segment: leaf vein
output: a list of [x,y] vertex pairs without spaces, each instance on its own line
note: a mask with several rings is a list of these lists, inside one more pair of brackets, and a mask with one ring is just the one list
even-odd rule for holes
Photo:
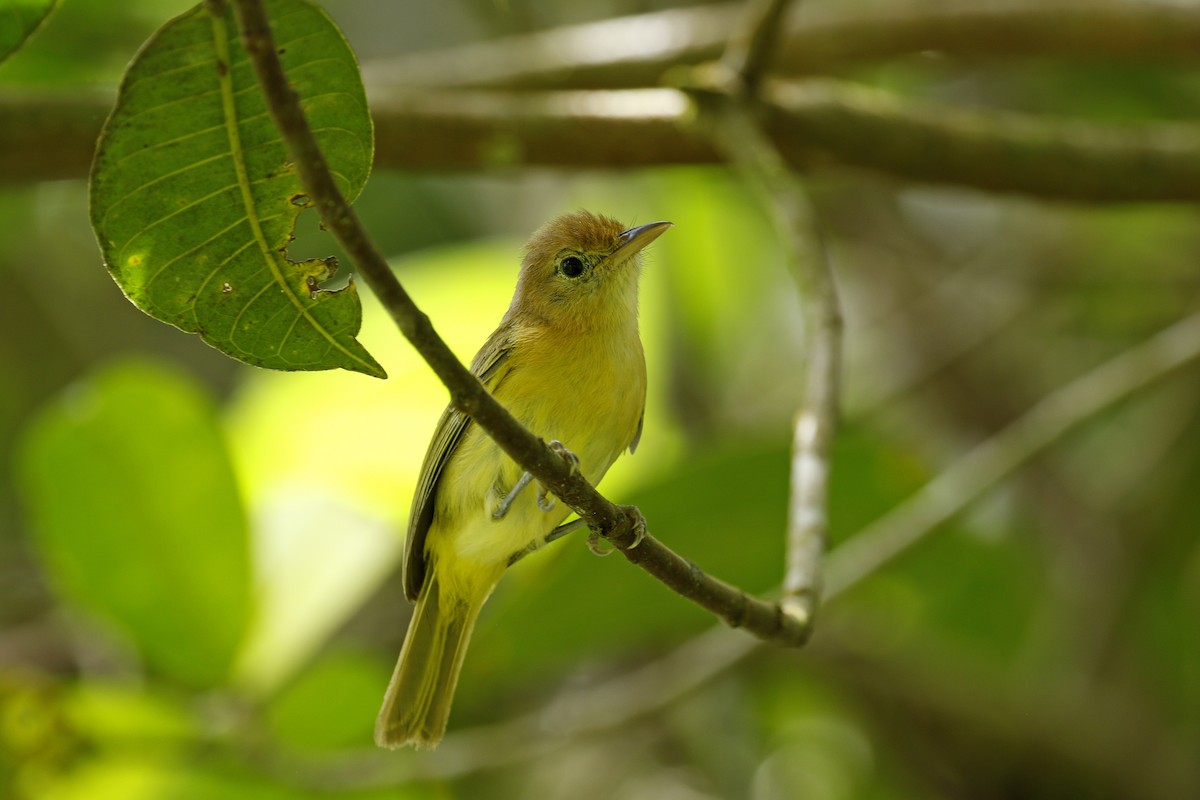
[[[280,266],[272,249],[267,242],[261,226],[255,216],[256,210],[245,165],[241,148],[240,137],[232,93],[232,82],[228,71],[219,78],[222,92],[222,102],[226,117],[227,131],[234,156],[234,163],[243,202],[245,206],[254,236],[277,284],[294,307],[319,334],[353,361],[367,368],[372,368],[362,358],[348,349],[314,318],[280,270]],[[224,17],[212,16],[212,21],[215,45],[219,56],[227,65],[229,62],[229,38]]]

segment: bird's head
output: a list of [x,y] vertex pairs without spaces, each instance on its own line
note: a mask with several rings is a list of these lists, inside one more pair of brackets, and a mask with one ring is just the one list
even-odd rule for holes
[[581,211],[556,218],[535,232],[527,244],[510,315],[517,312],[534,316],[551,325],[575,328],[586,328],[636,320],[638,280],[641,268],[640,251],[671,226],[670,222],[654,222],[629,229],[610,217]]

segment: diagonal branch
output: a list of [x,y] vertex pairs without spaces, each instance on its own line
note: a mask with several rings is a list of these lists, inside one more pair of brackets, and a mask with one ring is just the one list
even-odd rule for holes
[[[942,525],[1076,429],[1119,402],[1200,359],[1200,313],[1192,314],[1049,394],[1013,422],[951,464],[914,494],[831,552],[828,560],[825,601],[833,601],[937,531]],[[588,688],[571,691],[532,712],[506,721],[448,735],[437,751],[422,755],[419,764],[371,751],[360,756],[280,765],[286,774],[316,784],[360,788],[387,786],[410,780],[455,777],[543,755],[566,744],[571,738],[613,730],[669,706],[763,649],[758,641],[730,635],[724,628],[711,628],[643,667]]]
[[404,335],[451,392],[451,403],[481,426],[506,453],[580,515],[590,528],[609,540],[630,561],[642,567],[672,589],[714,613],[732,626],[742,626],[755,635],[785,642],[801,641],[806,631],[776,605],[765,603],[709,575],[644,532],[645,523],[637,509],[612,504],[497,402],[455,356],[403,288],[337,188],[277,56],[269,21],[261,0],[233,0],[243,41],[272,115],[294,161],[305,190],[314,201],[323,222],[356,265]]
[[838,548],[838,557],[827,573],[828,592],[845,592],[908,549],[932,529],[946,521],[989,488],[1002,481],[1033,456],[1049,447],[1080,423],[1091,418],[1120,399],[1200,358],[1200,312],[1180,321],[1048,395],[1012,423],[965,455],[916,494]]

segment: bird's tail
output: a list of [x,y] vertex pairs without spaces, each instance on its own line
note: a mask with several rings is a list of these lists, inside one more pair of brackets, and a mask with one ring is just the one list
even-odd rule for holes
[[392,749],[411,744],[421,747],[434,747],[442,738],[446,729],[453,696],[469,639],[480,611],[490,592],[484,591],[471,598],[446,597],[441,590],[435,568],[428,572],[425,585],[416,605],[396,667],[388,687],[375,729],[375,743],[381,747]]

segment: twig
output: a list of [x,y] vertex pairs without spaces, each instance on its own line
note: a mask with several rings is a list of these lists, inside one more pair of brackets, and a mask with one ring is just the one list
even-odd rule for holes
[[268,19],[261,0],[233,0],[243,41],[272,115],[295,163],[304,189],[314,201],[324,223],[356,265],[404,335],[450,390],[452,404],[479,424],[506,453],[582,517],[591,529],[605,537],[630,561],[638,565],[678,593],[709,610],[733,626],[741,626],[758,636],[784,642],[797,641],[806,632],[772,604],[764,603],[706,574],[645,532],[645,523],[637,509],[612,504],[542,441],[520,425],[479,383],[437,334],[427,316],[416,307],[362,227],[356,215],[339,192],[308,125],[297,96],[289,84],[278,59]]
[[828,532],[828,489],[831,449],[837,424],[841,365],[841,313],[832,273],[808,197],[754,117],[758,90],[778,36],[779,24],[789,4],[788,0],[758,0],[749,6],[742,24],[731,38],[721,62],[707,69],[716,82],[717,92],[698,91],[699,119],[723,153],[760,195],[785,245],[789,265],[798,285],[807,351],[803,367],[804,379],[793,431],[790,504],[787,531],[786,564],[781,608],[806,627],[811,627],[820,593],[820,570]]
[[833,276],[809,200],[788,171],[781,157],[755,123],[745,105],[724,100],[718,108],[713,130],[734,164],[764,198],[785,244],[789,265],[798,285],[807,351],[801,400],[794,422],[786,560],[783,594],[785,607],[810,623],[820,594],[820,568],[828,533],[828,484],[832,445],[838,420],[842,351],[842,318]]

